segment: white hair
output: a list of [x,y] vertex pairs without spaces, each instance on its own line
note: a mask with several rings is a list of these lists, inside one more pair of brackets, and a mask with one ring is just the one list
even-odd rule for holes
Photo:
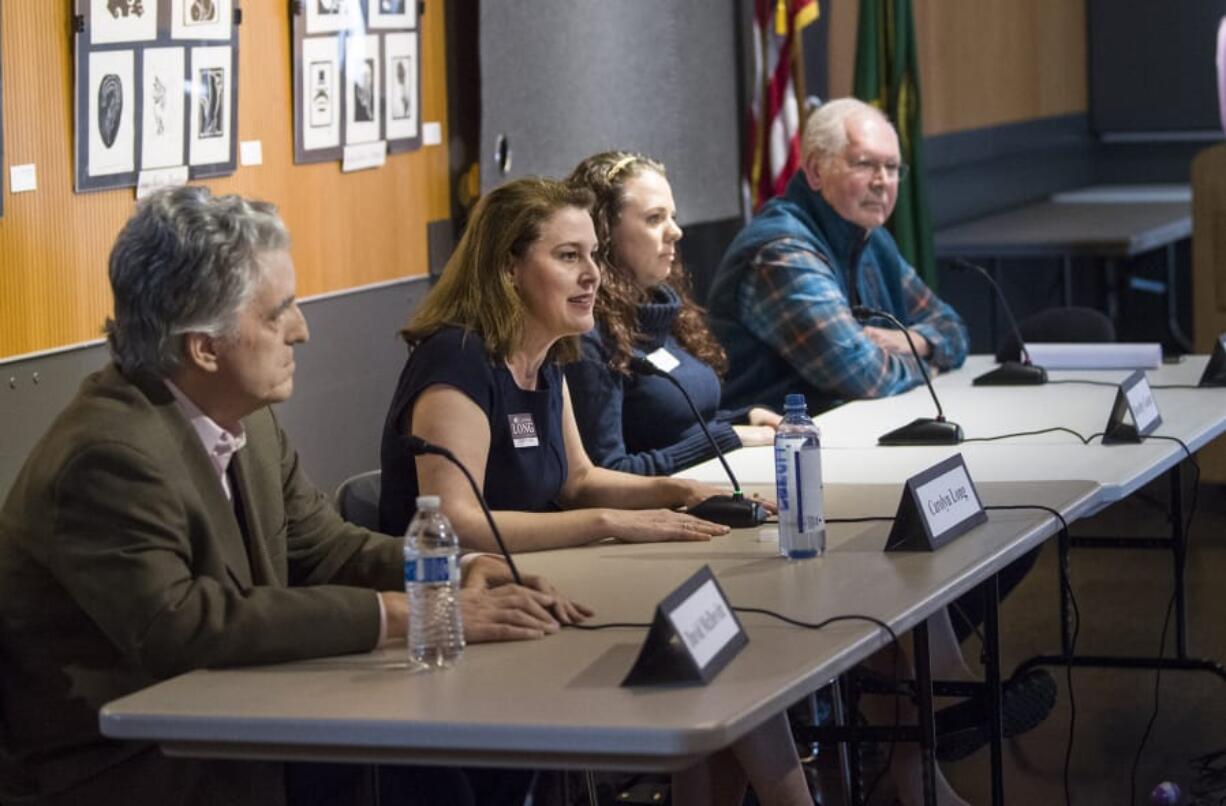
[[894,128],[887,116],[880,110],[858,99],[848,97],[827,101],[809,114],[803,134],[801,147],[802,155],[802,162],[807,163],[814,154],[823,159],[840,154],[848,145],[847,124],[849,119],[866,115],[876,118]]

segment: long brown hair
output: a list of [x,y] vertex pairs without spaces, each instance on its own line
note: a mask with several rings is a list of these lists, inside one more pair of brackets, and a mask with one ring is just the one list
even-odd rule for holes
[[[399,334],[413,346],[447,325],[458,326],[477,333],[493,357],[504,360],[519,345],[523,330],[524,306],[507,270],[540,236],[541,225],[557,211],[570,207],[590,211],[593,200],[590,190],[545,178],[530,177],[514,180],[492,190],[476,204],[457,247],[446,264],[441,277]],[[549,358],[561,361],[574,360],[578,355],[577,337],[562,338],[550,349]]]
[[[576,167],[567,181],[576,187],[588,189],[595,197],[592,215],[600,248],[598,254],[602,278],[595,305],[595,318],[604,335],[606,346],[610,354],[609,365],[615,372],[627,374],[634,346],[644,338],[638,327],[637,306],[648,299],[647,293],[636,284],[631,273],[616,264],[611,234],[618,221],[625,201],[624,188],[629,180],[645,171],[653,171],[666,178],[665,166],[650,158],[633,152],[609,151],[588,157]],[[673,325],[672,334],[684,349],[711,367],[722,377],[728,366],[726,354],[706,325],[704,309],[693,300],[688,273],[678,257],[663,283],[674,289],[681,301],[680,311]]]

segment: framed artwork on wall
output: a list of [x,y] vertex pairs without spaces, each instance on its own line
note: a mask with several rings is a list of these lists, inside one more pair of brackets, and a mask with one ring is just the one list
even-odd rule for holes
[[146,171],[181,171],[183,178],[195,179],[232,174],[236,168],[238,31],[241,18],[238,0],[75,0],[75,188],[78,192],[137,186]]
[[388,154],[420,148],[420,94],[419,39],[416,0],[294,0],[290,6],[293,41],[294,109],[294,160],[298,164],[343,160],[347,147],[366,146],[386,141]]

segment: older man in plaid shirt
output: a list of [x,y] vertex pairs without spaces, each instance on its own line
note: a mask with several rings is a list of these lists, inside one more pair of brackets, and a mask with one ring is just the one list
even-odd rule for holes
[[896,131],[882,112],[855,99],[841,99],[824,104],[810,116],[803,137],[802,170],[792,178],[784,195],[772,200],[734,240],[716,274],[709,301],[713,329],[729,353],[731,367],[724,393],[725,405],[780,404],[786,392],[805,392],[814,411],[849,399],[879,397],[902,392],[923,381],[904,334],[893,328],[859,324],[850,311],[857,304],[886,311],[906,324],[930,372],[960,367],[967,353],[967,330],[959,315],[930,290],[901,255],[891,236],[882,227],[894,209],[899,182],[905,178]]

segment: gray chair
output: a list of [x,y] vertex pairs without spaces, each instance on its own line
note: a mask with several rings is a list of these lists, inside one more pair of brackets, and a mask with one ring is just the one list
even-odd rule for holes
[[340,484],[335,495],[335,505],[342,518],[351,523],[373,530],[379,530],[379,507],[381,484],[381,470],[371,470],[352,476]]
[[[1093,308],[1072,306],[1046,309],[1022,319],[1017,325],[1026,343],[1056,342],[1073,343],[1112,342],[1116,340],[1115,326],[1107,315]],[[1020,354],[1017,338],[1009,332],[1003,339],[995,357],[1000,362],[1019,360]]]

